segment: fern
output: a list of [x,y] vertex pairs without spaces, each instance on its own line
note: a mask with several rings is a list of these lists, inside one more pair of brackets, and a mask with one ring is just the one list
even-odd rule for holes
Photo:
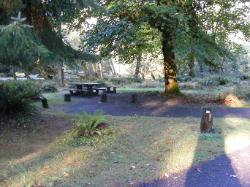
[[90,136],[97,135],[95,134],[101,135],[101,133],[99,129],[99,126],[100,124],[105,122],[106,120],[105,116],[103,115],[99,112],[98,112],[94,114],[93,115],[85,113],[79,117],[76,121],[75,125],[72,131],[73,135],[77,137],[88,136],[86,137]]

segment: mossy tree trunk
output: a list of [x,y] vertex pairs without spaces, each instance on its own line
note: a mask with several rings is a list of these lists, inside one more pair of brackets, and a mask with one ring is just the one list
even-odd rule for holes
[[171,33],[167,31],[163,32],[162,33],[162,49],[164,60],[164,68],[165,86],[165,93],[171,94],[175,94],[179,93],[179,88],[177,80],[177,69],[176,65],[175,56],[173,49],[173,45]]

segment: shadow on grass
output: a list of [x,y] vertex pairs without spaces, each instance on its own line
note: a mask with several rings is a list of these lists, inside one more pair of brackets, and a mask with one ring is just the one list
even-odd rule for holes
[[[219,149],[221,150],[222,155],[208,161],[204,162],[197,166],[192,168],[187,171],[186,178],[184,186],[187,187],[205,187],[226,186],[232,186],[236,187],[241,185],[240,181],[238,180],[236,176],[237,176],[231,164],[231,160],[227,155],[225,151],[225,143],[224,136],[218,136],[219,140],[218,141],[220,145]],[[214,147],[218,145],[212,143],[214,137],[215,139],[217,135],[202,134],[199,137],[194,157],[194,161],[204,160],[201,158],[208,153],[205,152],[210,152],[216,149],[217,148]],[[204,150],[204,145],[203,143],[205,139],[208,139],[208,141],[211,141],[211,145],[208,149]]]
[[[146,183],[139,184],[140,187],[166,187],[164,186],[206,187],[229,186],[240,187],[244,184],[250,184],[243,179],[249,180],[249,176],[246,175],[249,171],[248,165],[249,161],[249,147],[249,139],[245,138],[249,129],[249,123],[245,120],[236,122],[238,118],[232,119],[223,118],[225,119],[216,121],[215,128],[215,133],[207,134],[200,134],[197,139],[197,143],[193,155],[193,161],[190,168],[177,173],[171,174],[168,176]],[[245,157],[242,161],[238,153],[243,153]],[[193,152],[191,148],[189,152]]]

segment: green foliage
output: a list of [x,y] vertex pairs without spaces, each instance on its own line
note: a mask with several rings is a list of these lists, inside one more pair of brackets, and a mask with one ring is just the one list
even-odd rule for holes
[[99,126],[100,124],[105,122],[105,116],[100,113],[96,112],[98,113],[92,114],[94,115],[88,114],[86,113],[82,115],[77,119],[74,127],[72,131],[73,135],[77,137],[87,137],[97,135],[101,135],[101,132]]
[[142,79],[129,77],[113,77],[115,78],[110,78],[109,81],[114,85],[121,85],[119,86],[124,85],[128,85],[132,83],[142,83]]
[[39,97],[40,93],[40,84],[34,81],[3,81],[5,82],[0,82],[0,115],[3,116],[13,116],[23,114],[28,114],[31,112],[33,108],[32,103],[32,99]]
[[181,82],[187,82],[192,80],[192,77],[183,75],[184,76],[177,76],[177,80]]
[[16,66],[22,68],[28,72],[32,71],[35,67],[35,62],[41,60],[45,62],[50,62],[53,58],[53,53],[48,50],[40,41],[29,26],[19,23],[13,23],[3,27],[0,31],[0,63],[9,66]]
[[158,53],[161,49],[161,34],[165,32],[169,32],[174,46],[174,51],[177,62],[188,62],[191,55],[201,63],[205,63],[209,65],[218,66],[223,58],[232,58],[231,52],[234,52],[237,45],[229,40],[229,35],[233,33],[242,32],[244,36],[249,37],[250,24],[247,20],[247,15],[245,14],[249,9],[249,4],[239,0],[213,1],[198,1],[194,0],[182,1],[177,0],[169,1],[162,0],[156,1],[144,1],[112,0],[103,3],[106,10],[97,16],[98,22],[91,31],[87,33],[84,45],[90,50],[94,51],[99,50],[102,56],[117,55],[121,57],[125,62],[129,62],[133,61],[134,57],[144,53]]
[[[17,43],[18,48],[20,49],[22,53],[28,53],[28,55],[16,54],[16,56],[20,55],[19,59],[10,59],[9,61],[5,60],[8,64],[10,60],[15,62],[10,62],[20,65],[20,63],[27,65],[25,69],[27,69],[28,64],[35,64],[33,58],[39,59],[40,68],[43,68],[40,66],[47,66],[47,63],[58,63],[63,61],[66,59],[72,63],[69,64],[76,63],[75,58],[87,61],[97,61],[97,58],[93,55],[75,50],[63,39],[63,33],[61,27],[61,23],[66,23],[73,22],[76,16],[80,16],[84,17],[99,5],[93,0],[78,0],[74,1],[70,0],[60,0],[46,1],[40,0],[36,1],[6,0],[0,0],[0,25],[6,25],[10,24],[12,20],[9,18],[12,16],[16,16],[17,11],[21,11],[27,19],[27,23],[32,26],[35,32],[39,39],[39,42],[32,36],[30,34],[26,35],[24,33],[20,33],[24,41],[28,37],[27,43],[31,43],[32,40],[35,45],[36,46],[30,45],[30,49],[26,50],[27,46],[20,46],[20,43]],[[56,57],[61,57],[54,60],[50,58],[43,58],[49,51],[53,53]],[[21,59],[25,57],[30,60],[28,61]],[[0,46],[3,45],[1,41]],[[39,50],[37,48],[39,44]],[[6,35],[4,39],[6,39]]]
[[42,83],[41,91],[44,93],[54,93],[58,91],[56,83],[51,81],[47,81]]
[[216,86],[225,85],[229,83],[233,83],[234,84],[239,82],[239,79],[236,78],[232,76],[231,77],[227,76],[223,75],[225,76],[219,75],[213,75],[215,76],[210,76],[205,78],[205,79],[200,80],[200,82],[202,86]]

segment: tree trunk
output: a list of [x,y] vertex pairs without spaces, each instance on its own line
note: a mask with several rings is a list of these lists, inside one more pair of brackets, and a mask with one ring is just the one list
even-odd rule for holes
[[16,71],[17,70],[15,66],[14,65],[12,69],[13,73],[13,79],[16,80],[17,80]]
[[188,58],[189,62],[188,61],[189,70],[189,76],[191,77],[195,77],[194,66],[195,60],[194,55],[192,52],[189,56],[189,60]]
[[116,71],[114,66],[113,61],[112,59],[109,59],[109,63],[111,71],[113,75],[116,75]]
[[103,78],[103,74],[102,61],[98,63],[99,67],[100,76],[101,80]]
[[173,50],[173,45],[172,40],[171,33],[167,31],[166,31],[162,33],[162,45],[163,45],[162,49],[164,60],[164,67],[165,85],[165,93],[174,94],[180,93],[179,92],[179,87],[177,82],[176,73],[177,68],[176,67],[175,60],[175,56]]
[[63,64],[59,64],[57,67],[57,74],[55,78],[57,83],[60,87],[63,87],[64,85],[64,73]]
[[134,76],[135,79],[138,79],[139,77],[141,65],[142,54],[139,54],[136,61],[136,66]]
[[64,85],[64,76],[65,78],[64,73],[64,68],[63,63],[60,67],[61,73],[61,81],[60,82],[62,87],[64,87],[65,83]]
[[204,76],[204,70],[203,65],[200,61],[199,65],[200,75],[202,79]]

